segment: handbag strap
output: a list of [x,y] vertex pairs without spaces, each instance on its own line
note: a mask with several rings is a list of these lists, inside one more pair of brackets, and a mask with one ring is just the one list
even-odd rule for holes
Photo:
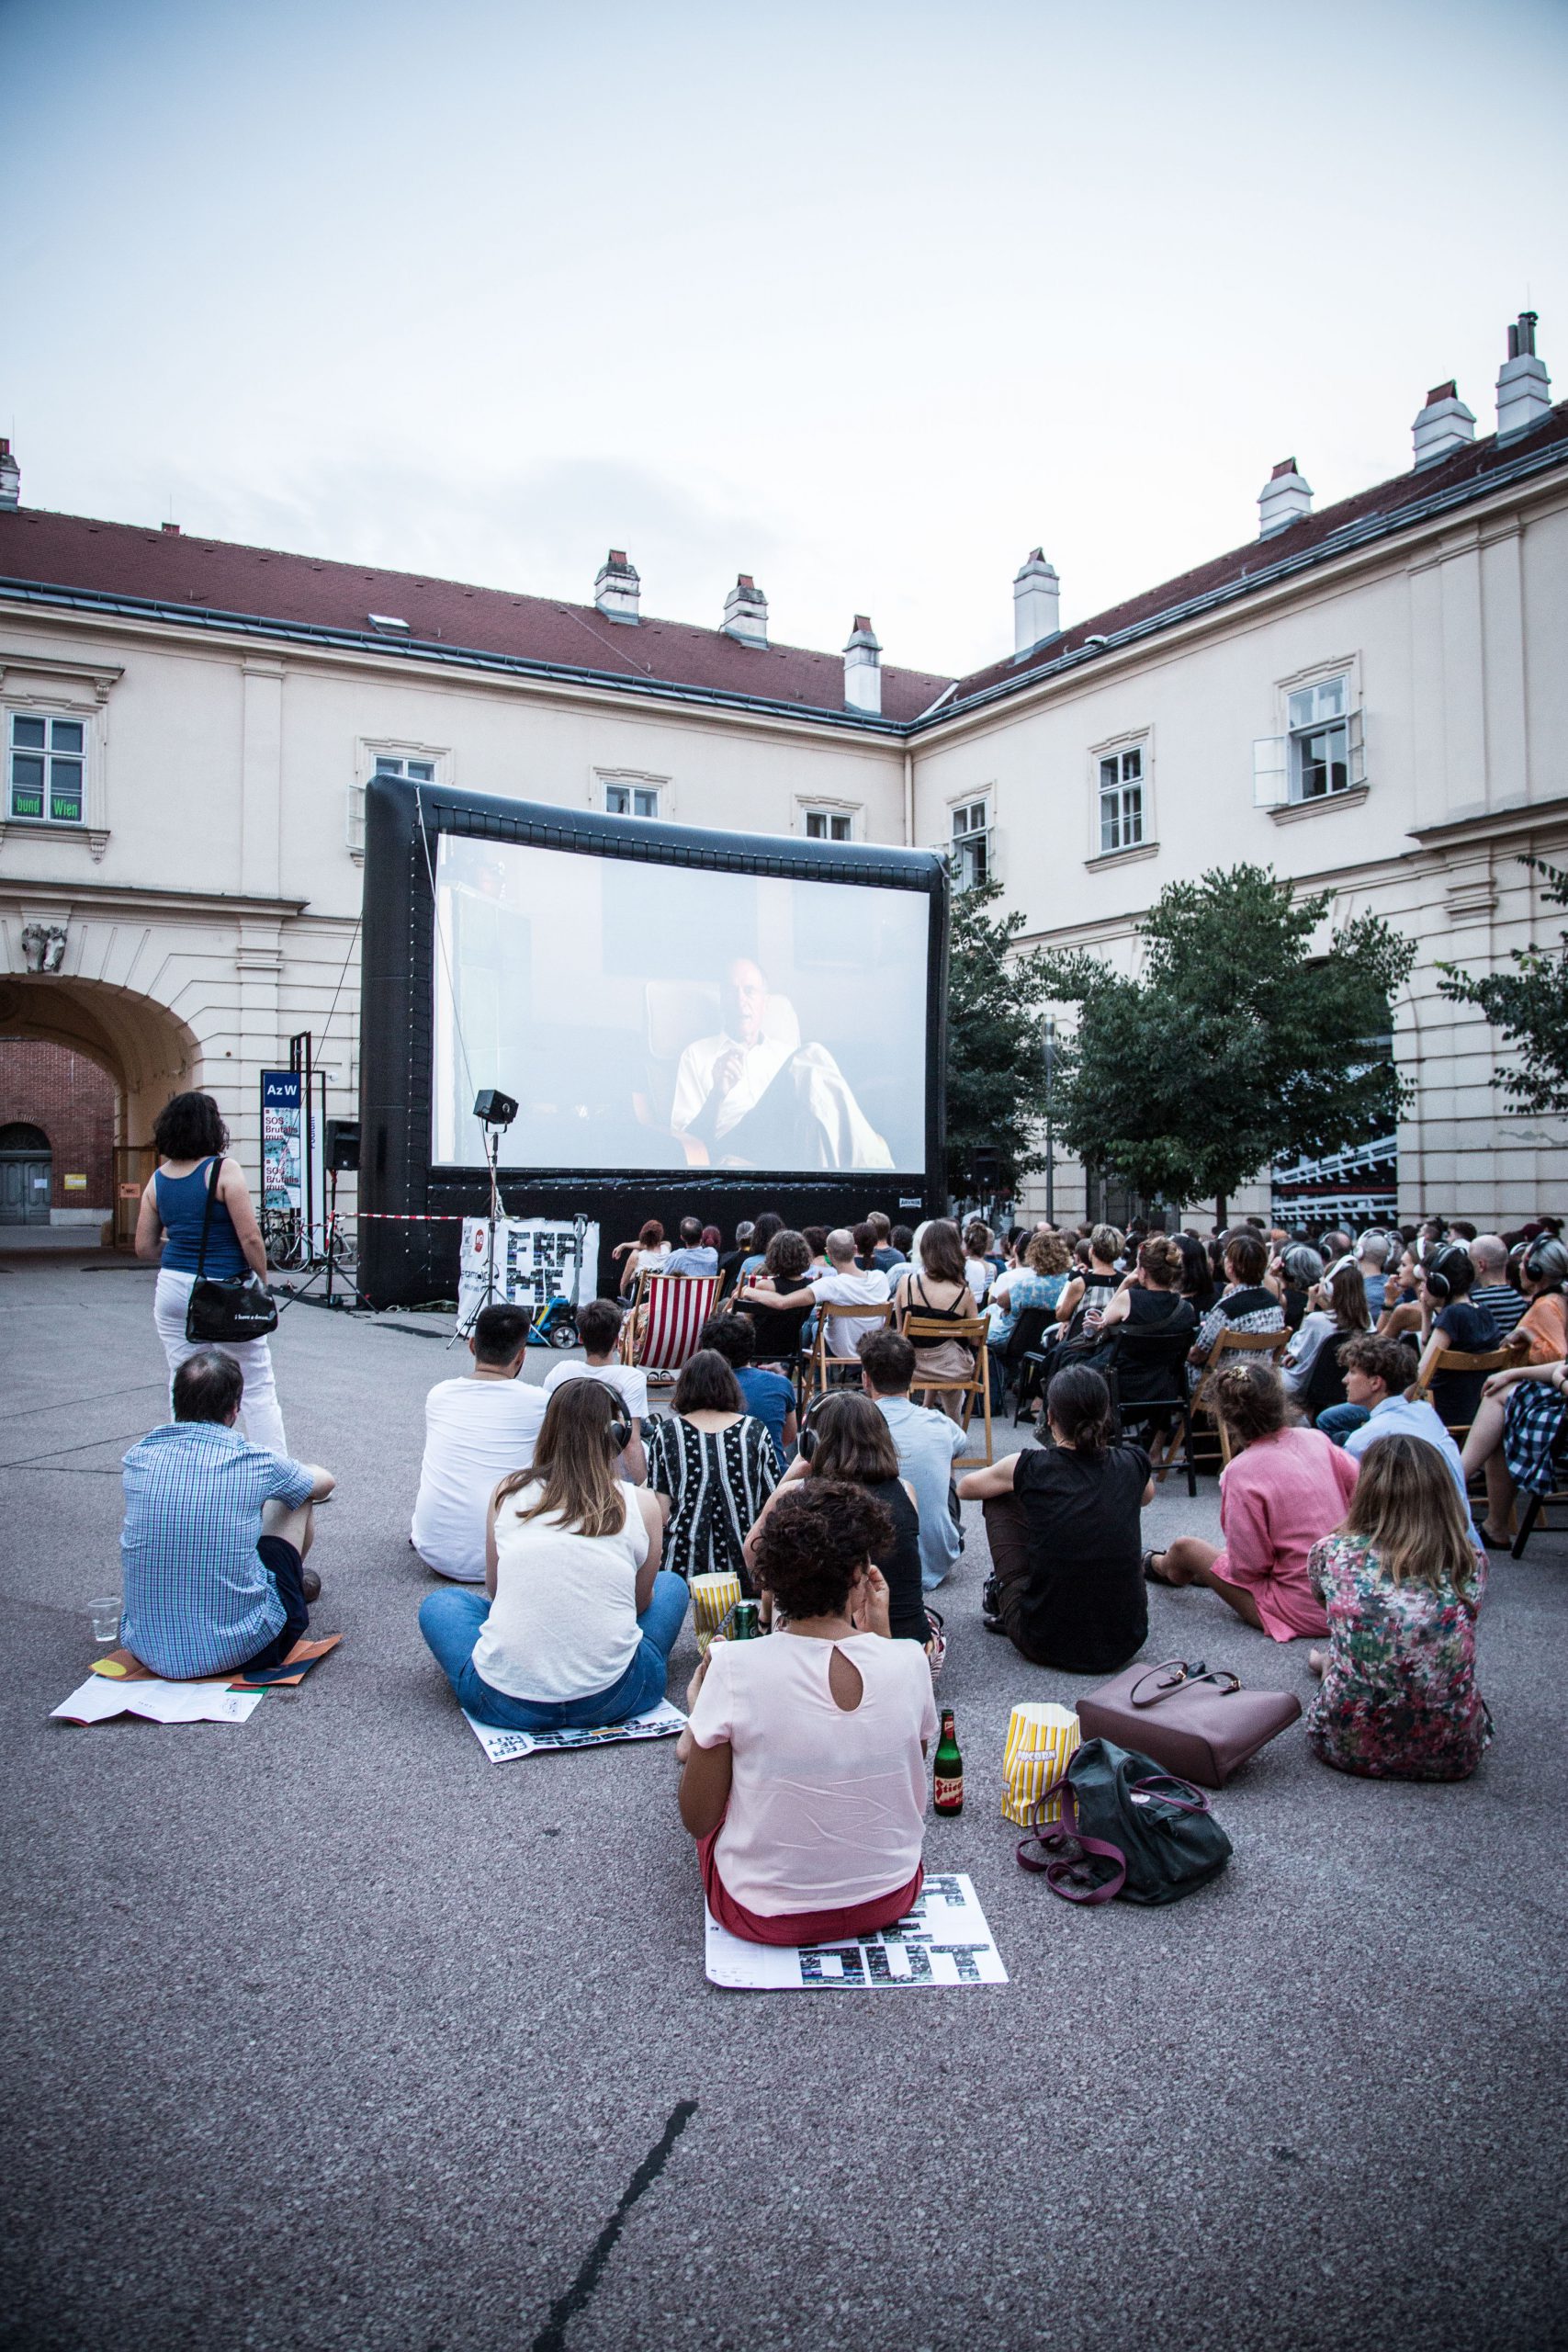
[[[1146,1670],[1134,1683],[1129,1694],[1129,1702],[1134,1708],[1145,1709],[1183,1688],[1203,1681],[1213,1682],[1224,1696],[1241,1690],[1240,1678],[1229,1669],[1210,1669],[1204,1661],[1189,1661],[1172,1658]],[[1146,1696],[1139,1696],[1149,1682],[1157,1684]]]
[[[1075,1794],[1066,1770],[1041,1795],[1035,1804],[1035,1829],[1017,1846],[1017,1860],[1026,1870],[1043,1874],[1051,1890],[1064,1899],[1088,1905],[1100,1905],[1116,1898],[1127,1879],[1125,1853],[1111,1843],[1086,1836],[1078,1827]],[[1110,1878],[1097,1883],[1087,1878],[1081,1867],[1088,1859],[1100,1859],[1113,1865]],[[1040,1810],[1059,1792],[1062,1797],[1062,1820],[1055,1825],[1041,1826]]]
[[[1157,1772],[1145,1777],[1131,1784],[1131,1792],[1141,1793],[1179,1810],[1195,1814],[1210,1814],[1213,1808],[1208,1794],[1191,1783],[1172,1774]],[[1180,1791],[1181,1794],[1172,1794],[1171,1791]]]
[[221,1154],[213,1157],[210,1165],[200,1238],[198,1246],[198,1261],[194,1280],[198,1283],[203,1279],[206,1251],[221,1163]]

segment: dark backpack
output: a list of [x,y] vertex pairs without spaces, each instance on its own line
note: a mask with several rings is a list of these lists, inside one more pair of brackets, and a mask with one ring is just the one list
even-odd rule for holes
[[1216,1876],[1231,1859],[1232,1843],[1213,1815],[1206,1792],[1163,1770],[1150,1758],[1100,1738],[1080,1744],[1059,1783],[1063,1803],[1061,1822],[1040,1826],[1039,1813],[1055,1791],[1046,1791],[1036,1808],[1036,1829],[1017,1847],[1021,1866],[1044,1874],[1053,1892],[1072,1902],[1100,1905],[1117,1897],[1150,1906],[1174,1902]]

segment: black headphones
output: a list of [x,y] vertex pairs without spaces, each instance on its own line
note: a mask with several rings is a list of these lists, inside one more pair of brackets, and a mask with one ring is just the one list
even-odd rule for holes
[[634,1423],[617,1419],[607,1425],[607,1439],[612,1451],[617,1457],[631,1442],[634,1432]]
[[1547,1229],[1532,1238],[1520,1261],[1520,1272],[1533,1281],[1554,1278],[1561,1283],[1568,1275],[1568,1250]]
[[1445,1302],[1452,1295],[1452,1277],[1467,1267],[1473,1280],[1473,1267],[1467,1251],[1455,1245],[1443,1245],[1422,1265],[1421,1271],[1427,1291],[1435,1298]]

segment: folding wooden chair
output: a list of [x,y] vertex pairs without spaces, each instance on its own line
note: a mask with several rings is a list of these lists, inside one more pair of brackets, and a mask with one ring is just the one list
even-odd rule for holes
[[1288,1329],[1276,1332],[1242,1331],[1223,1325],[1190,1403],[1190,1422],[1201,1411],[1208,1413],[1216,1423],[1222,1467],[1227,1466],[1232,1457],[1227,1430],[1209,1395],[1224,1360],[1248,1354],[1268,1358],[1278,1370],[1294,1335]]
[[[818,1305],[817,1332],[809,1351],[802,1360],[801,1404],[805,1407],[829,1390],[833,1368],[860,1379],[858,1357],[834,1354],[829,1348],[830,1326],[843,1321],[885,1327],[893,1320],[895,1309],[889,1303],[878,1305]],[[863,1329],[856,1334],[857,1340],[867,1335]]]
[[[1439,1376],[1449,1374],[1486,1374],[1516,1366],[1521,1358],[1519,1349],[1504,1344],[1494,1350],[1479,1352],[1450,1350],[1441,1332],[1435,1329],[1421,1360],[1415,1385],[1406,1394],[1411,1400],[1430,1402],[1433,1385]],[[1445,1425],[1461,1450],[1472,1424],[1468,1421]]]
[[1550,1491],[1544,1495],[1531,1491],[1523,1499],[1517,1512],[1517,1529],[1510,1555],[1515,1561],[1522,1557],[1529,1537],[1547,1505],[1568,1505],[1568,1414],[1564,1414],[1553,1441],[1551,1454],[1553,1483]]
[[622,1363],[672,1378],[696,1350],[700,1331],[713,1311],[720,1278],[714,1276],[663,1275],[645,1270],[639,1276],[631,1308],[622,1326],[619,1351]]
[[914,1347],[933,1346],[944,1340],[956,1340],[974,1351],[970,1374],[929,1375],[917,1367],[910,1392],[918,1396],[938,1392],[961,1395],[965,1400],[959,1420],[967,1434],[977,1397],[982,1403],[986,1443],[984,1456],[972,1453],[956,1458],[953,1468],[988,1465],[994,1461],[992,1416],[987,1347],[988,1322],[981,1316],[964,1322],[908,1309],[901,1330]]
[[[1111,1354],[1104,1372],[1117,1414],[1125,1427],[1136,1430],[1156,1421],[1168,1442],[1174,1423],[1175,1451],[1166,1444],[1152,1475],[1160,1486],[1173,1468],[1185,1471],[1190,1498],[1197,1496],[1196,1465],[1193,1460],[1190,1420],[1192,1406],[1185,1388],[1185,1362],[1191,1344],[1192,1324],[1189,1317],[1185,1329],[1173,1333],[1120,1324],[1111,1327]],[[1137,1368],[1157,1374],[1154,1394],[1122,1401],[1120,1385],[1122,1375]]]

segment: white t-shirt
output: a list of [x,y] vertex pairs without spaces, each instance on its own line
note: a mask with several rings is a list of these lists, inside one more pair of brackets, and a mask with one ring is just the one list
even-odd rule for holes
[[833,1702],[829,1684],[830,1642],[780,1632],[756,1642],[711,1644],[707,1671],[689,1721],[694,1742],[708,1748],[728,1740],[734,1755],[728,1806],[713,1852],[725,1887],[737,1903],[764,1917],[839,1908],[865,1903],[908,1883],[921,1859],[926,1789],[921,1742],[934,1739],[938,1727],[928,1660],[920,1645],[865,1633],[835,1645],[861,1673],[863,1689],[860,1707],[847,1713]]
[[515,1698],[547,1704],[584,1698],[608,1690],[626,1673],[639,1647],[636,1599],[637,1572],[647,1555],[649,1537],[631,1485],[620,1481],[625,1499],[624,1527],[615,1534],[588,1538],[562,1528],[557,1520],[524,1520],[521,1516],[539,1497],[536,1484],[506,1498],[497,1514],[497,1594],[471,1653],[475,1670],[491,1688]]
[[987,1260],[966,1256],[964,1263],[965,1278],[975,1297],[977,1308],[983,1302],[996,1276],[996,1270]]
[[509,1380],[468,1376],[443,1380],[427,1396],[425,1445],[411,1533],[423,1564],[453,1580],[483,1583],[485,1576],[485,1527],[490,1499],[502,1478],[529,1467],[547,1407],[543,1388],[520,1377]]
[[[808,1285],[819,1306],[885,1305],[891,1295],[886,1275],[879,1270],[853,1270],[831,1272]],[[858,1340],[869,1332],[883,1328],[881,1321],[834,1317],[828,1326],[828,1352],[834,1359],[854,1361]]]
[[595,1378],[618,1392],[629,1414],[636,1419],[647,1418],[649,1408],[647,1374],[637,1368],[614,1363],[599,1365],[567,1359],[553,1366],[543,1383],[544,1392],[548,1395],[571,1379],[581,1377]]

